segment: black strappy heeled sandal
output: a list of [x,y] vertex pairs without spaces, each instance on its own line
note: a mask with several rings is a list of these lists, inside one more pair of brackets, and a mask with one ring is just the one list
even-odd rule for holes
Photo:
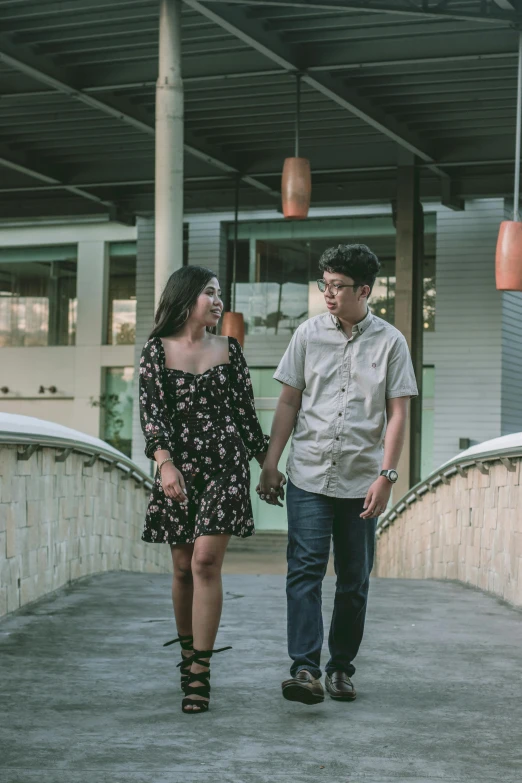
[[[192,660],[192,656],[182,656],[182,660],[178,666],[180,668],[181,680],[181,689],[185,691],[189,678]],[[178,642],[180,643],[182,650],[193,652],[193,635],[179,635],[179,637],[164,644],[163,646],[166,647]]]
[[[190,659],[190,664],[195,663],[207,667],[207,671],[195,673],[191,671],[185,689],[185,697],[182,701],[182,711],[186,714],[200,714],[208,711],[209,707],[210,693],[211,689],[210,682],[210,662],[203,659],[210,659],[212,655],[232,648],[229,646],[216,650],[202,651],[194,650],[193,654]],[[203,698],[197,699],[193,698],[193,696],[199,696]],[[194,685],[195,682],[200,682],[202,685]],[[187,707],[192,707],[192,709],[187,709]]]

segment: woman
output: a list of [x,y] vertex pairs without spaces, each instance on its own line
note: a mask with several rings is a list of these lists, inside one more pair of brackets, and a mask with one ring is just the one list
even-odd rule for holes
[[181,680],[185,696],[182,703],[183,712],[194,714],[208,711],[210,691],[210,660],[215,640],[222,610],[221,567],[230,536],[248,537],[254,532],[250,494],[249,460],[254,457],[262,464],[268,440],[263,434],[256,415],[249,372],[239,342],[213,333],[222,313],[223,305],[218,281],[212,271],[198,266],[188,266],[177,271],[170,277],[160,300],[152,333],[143,350],[140,366],[140,414],[146,445],[145,454],[157,462],[157,473],[147,512],[143,541],[170,544],[174,570],[172,595],[179,638],[168,643],[180,642],[182,647]]

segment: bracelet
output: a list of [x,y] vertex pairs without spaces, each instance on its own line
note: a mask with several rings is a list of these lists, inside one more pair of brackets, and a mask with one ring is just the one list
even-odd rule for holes
[[168,462],[171,462],[173,465],[173,461],[171,457],[168,457],[161,461],[162,462],[158,465],[158,469],[161,475],[161,469],[164,464]]

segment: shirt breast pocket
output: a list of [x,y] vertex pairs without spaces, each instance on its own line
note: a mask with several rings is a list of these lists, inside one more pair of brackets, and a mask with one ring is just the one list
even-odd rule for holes
[[307,346],[305,365],[305,377],[307,386],[317,383],[323,393],[327,388],[330,393],[340,377],[340,368],[343,362],[343,354],[338,345],[328,343],[327,341],[317,342],[310,340]]
[[385,410],[386,400],[386,376],[385,371],[381,370],[376,363],[370,363],[368,366],[360,367],[353,373],[353,378],[356,396],[361,400],[365,413],[368,418],[380,413]]

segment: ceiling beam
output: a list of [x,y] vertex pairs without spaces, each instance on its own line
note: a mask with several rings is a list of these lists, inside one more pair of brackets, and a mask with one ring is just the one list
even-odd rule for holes
[[[347,174],[357,173],[390,172],[397,170],[397,164],[380,165],[344,166],[340,168],[328,169],[314,169],[314,176],[335,178]],[[80,182],[75,185],[76,188],[102,189],[115,187],[119,188],[143,186],[154,186],[154,179],[145,177],[141,179],[120,179]],[[449,169],[477,167],[504,166],[512,166],[515,158],[491,158],[483,161],[469,160],[454,161],[450,163],[439,162],[439,166]],[[41,185],[0,187],[0,193],[28,193],[49,192],[64,189],[62,184],[43,184]],[[230,178],[218,175],[185,177],[185,184],[212,182],[227,182]],[[259,172],[255,173],[256,178],[276,179],[280,178],[280,171]],[[421,169],[427,169],[427,164],[418,164]],[[446,190],[445,195],[451,191]]]
[[[393,175],[370,180],[351,177],[333,189],[331,185],[318,182],[314,185],[314,202],[316,206],[345,206],[349,204],[360,205],[364,203],[384,205],[396,196],[396,183]],[[20,220],[23,216],[28,220],[33,216],[41,215],[44,207],[47,215],[58,215],[60,219],[67,218],[72,206],[65,198],[57,201],[43,194],[39,199],[31,200],[20,199],[16,201],[8,196],[0,201],[0,209],[3,224],[10,217]],[[512,173],[501,174],[496,172],[485,176],[471,176],[467,174],[457,178],[458,193],[465,198],[478,198],[498,196],[508,197],[512,189]],[[235,196],[235,190],[228,181],[222,190],[208,189],[187,191],[186,214],[199,213],[203,210],[216,213],[226,211],[233,213]],[[260,192],[251,188],[244,188],[241,198],[242,211],[261,208],[274,209],[274,204]],[[153,192],[146,194],[134,194],[127,202],[128,208],[140,214],[152,214],[154,203]],[[440,202],[440,180],[434,176],[423,181],[423,202]],[[75,202],[75,210],[82,202]],[[17,203],[21,207],[15,210]]]
[[[306,67],[309,73],[328,71],[359,71],[376,68],[384,69],[404,66],[408,68],[419,65],[425,66],[449,63],[510,60],[518,56],[517,50],[491,53],[476,52],[472,54],[456,55],[443,55],[436,57],[417,58],[376,61],[365,63],[340,63],[333,65],[311,65]],[[225,73],[213,73],[197,76],[185,76],[183,80],[185,85],[219,81],[230,82],[237,80],[260,78],[285,75],[287,71],[279,68],[264,70],[231,72]],[[154,90],[156,82],[152,80],[130,82],[120,81],[103,85],[90,85],[82,87],[82,92],[89,94],[108,92],[149,89]],[[25,99],[36,97],[43,97],[55,95],[57,91],[51,90],[30,90],[10,92],[4,87],[0,96],[0,100]]]
[[[373,5],[363,0],[227,0],[231,4],[249,5],[270,16],[270,11],[286,13],[291,9],[302,10],[318,10],[341,11],[360,10],[371,13],[387,12],[392,14],[434,17],[448,16],[457,19],[475,19],[479,21],[485,21],[498,19],[510,21],[518,10],[516,0],[493,0],[496,7],[488,7],[487,11],[483,13],[480,2],[476,3],[477,11],[452,10],[449,4],[436,3],[430,8],[428,4],[417,0],[418,6],[414,3],[390,0],[377,1]],[[29,10],[22,8],[9,14],[8,10],[3,12],[4,29],[9,32],[24,32],[27,27],[37,27],[40,23],[42,28],[71,26],[76,28],[84,23],[84,19],[98,12],[99,18],[108,14],[109,19],[123,20],[127,17],[134,18],[157,16],[157,11],[153,3],[150,10],[145,8],[143,0],[111,0],[109,8],[106,0],[88,3],[84,0],[79,8],[74,10],[74,19],[69,22],[63,2],[46,3],[45,9]],[[219,0],[206,0],[210,2],[219,2]]]
[[[14,45],[4,37],[0,37],[0,60],[10,67],[64,95],[87,106],[95,111],[106,115],[151,136],[155,136],[155,125],[149,114],[125,99],[117,98],[110,102],[103,101],[74,86],[74,78],[63,70],[59,70],[49,61],[34,54],[23,47]],[[269,188],[263,183],[244,173],[213,149],[207,148],[198,139],[197,143],[187,131],[184,148],[187,153],[228,174],[235,177],[239,176],[243,182],[266,193],[276,199],[280,199],[280,193]]]
[[518,9],[514,1],[515,0],[493,0],[494,4],[503,11],[508,12],[515,12],[520,9]]
[[[504,21],[509,24],[520,20],[520,13],[515,5],[515,0],[493,0],[497,8],[488,7],[487,13],[482,11],[481,4],[477,2],[477,12],[457,10],[452,10],[450,4],[437,3],[430,7],[428,3],[418,1],[418,5],[414,2],[394,2],[390,0],[379,1],[372,3],[366,0],[267,0],[226,0],[228,5],[238,5],[261,8],[263,16],[269,17],[271,8],[286,9],[328,11],[337,11],[341,13],[345,11],[360,11],[366,13],[371,13],[432,18],[448,18],[458,20],[492,23],[500,21]],[[209,3],[219,3],[223,0],[204,0]]]
[[216,10],[207,7],[197,0],[184,0],[185,4],[195,10],[247,44],[289,73],[301,73],[302,82],[351,113],[427,163],[441,177],[446,178],[447,174],[436,166],[432,155],[425,142],[407,127],[391,116],[387,115],[378,107],[370,103],[355,90],[347,87],[330,74],[312,75],[295,57],[292,51],[277,38],[263,30],[258,21],[250,20],[242,10],[220,5]]
[[[119,206],[112,201],[100,198],[91,193],[83,187],[69,184],[63,181],[51,170],[39,163],[34,163],[31,158],[12,149],[8,145],[0,143],[0,166],[8,168],[21,174],[35,179],[53,189],[64,190],[81,198],[91,201],[108,210],[113,219],[126,223],[131,222],[130,216],[123,213]],[[39,190],[40,186],[34,189]]]

